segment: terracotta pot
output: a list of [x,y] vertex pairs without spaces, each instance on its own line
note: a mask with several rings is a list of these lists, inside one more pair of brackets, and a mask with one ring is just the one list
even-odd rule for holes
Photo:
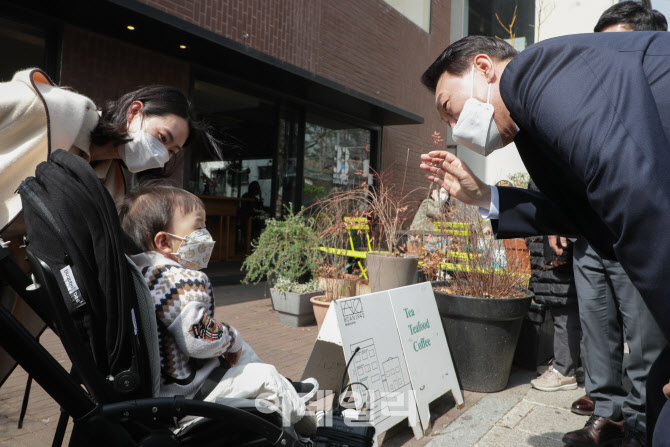
[[368,268],[368,276],[370,280],[371,293],[410,285],[416,282],[418,270],[418,257],[414,256],[395,256],[385,253],[372,253],[368,252],[366,257]]
[[326,301],[325,302],[326,298],[325,294],[320,296],[315,296],[310,298],[310,302],[312,303],[314,315],[318,326],[318,330],[320,331],[322,325],[326,315],[329,307],[330,307],[331,301]]

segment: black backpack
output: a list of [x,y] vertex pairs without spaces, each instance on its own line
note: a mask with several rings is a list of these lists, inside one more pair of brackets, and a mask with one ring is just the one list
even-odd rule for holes
[[73,341],[77,352],[67,352],[76,367],[74,372],[99,402],[112,402],[150,395],[151,375],[149,368],[141,359],[146,358],[140,326],[136,323],[137,313],[137,298],[122,246],[122,230],[113,200],[89,164],[80,157],[58,149],[50,155],[49,160],[38,165],[35,176],[27,178],[19,187],[26,224],[27,250],[47,264],[56,278],[64,303],[56,303],[53,310],[70,316],[47,322],[63,340]]

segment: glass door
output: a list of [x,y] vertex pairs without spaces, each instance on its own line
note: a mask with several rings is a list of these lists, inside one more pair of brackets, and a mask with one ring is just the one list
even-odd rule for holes
[[194,81],[193,96],[196,110],[213,128],[222,145],[223,160],[203,148],[195,147],[185,155],[184,187],[201,197],[206,207],[208,229],[219,238],[212,260],[240,260],[250,253],[251,242],[259,236],[271,211],[273,165],[275,153],[277,129],[277,107],[274,101],[261,96],[257,96],[213,82],[198,79]]

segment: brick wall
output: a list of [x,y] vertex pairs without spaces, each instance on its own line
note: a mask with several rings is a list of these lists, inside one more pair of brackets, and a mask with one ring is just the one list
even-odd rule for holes
[[[322,6],[332,0],[312,0],[139,0],[143,3],[231,39],[239,42],[309,71],[318,73],[318,48],[320,43],[319,34],[321,26],[326,24],[321,12]],[[348,1],[344,3],[355,3]]]
[[382,0],[180,0],[139,0],[144,3],[277,58],[403,109],[424,117],[425,125],[385,127],[381,140],[382,154],[382,171],[393,166],[395,182],[401,182],[408,147],[410,151],[406,184],[409,189],[428,186],[422,171],[418,170],[420,152],[435,129],[446,135],[446,127],[439,119],[435,110],[433,96],[420,85],[419,76],[448,44],[451,2],[447,0],[432,0],[431,33],[426,33]]
[[147,84],[163,84],[172,85],[182,90],[185,94],[189,94],[190,76],[190,65],[183,61],[162,55],[158,53],[70,26],[66,26],[63,33],[61,84],[72,87],[81,93],[88,96],[100,107],[106,100],[115,99],[128,92]]

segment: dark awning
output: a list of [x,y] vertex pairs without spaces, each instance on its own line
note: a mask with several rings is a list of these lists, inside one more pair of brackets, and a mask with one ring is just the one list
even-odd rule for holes
[[[424,118],[285,62],[169,14],[134,0],[39,0],[30,2],[11,0],[3,3],[10,3],[16,9],[35,13],[168,55],[187,60],[195,64],[224,73],[269,89],[275,92],[329,108],[378,125],[422,124]],[[135,26],[135,31],[129,32],[126,28],[127,24]],[[188,46],[185,51],[178,47],[182,44]]]

